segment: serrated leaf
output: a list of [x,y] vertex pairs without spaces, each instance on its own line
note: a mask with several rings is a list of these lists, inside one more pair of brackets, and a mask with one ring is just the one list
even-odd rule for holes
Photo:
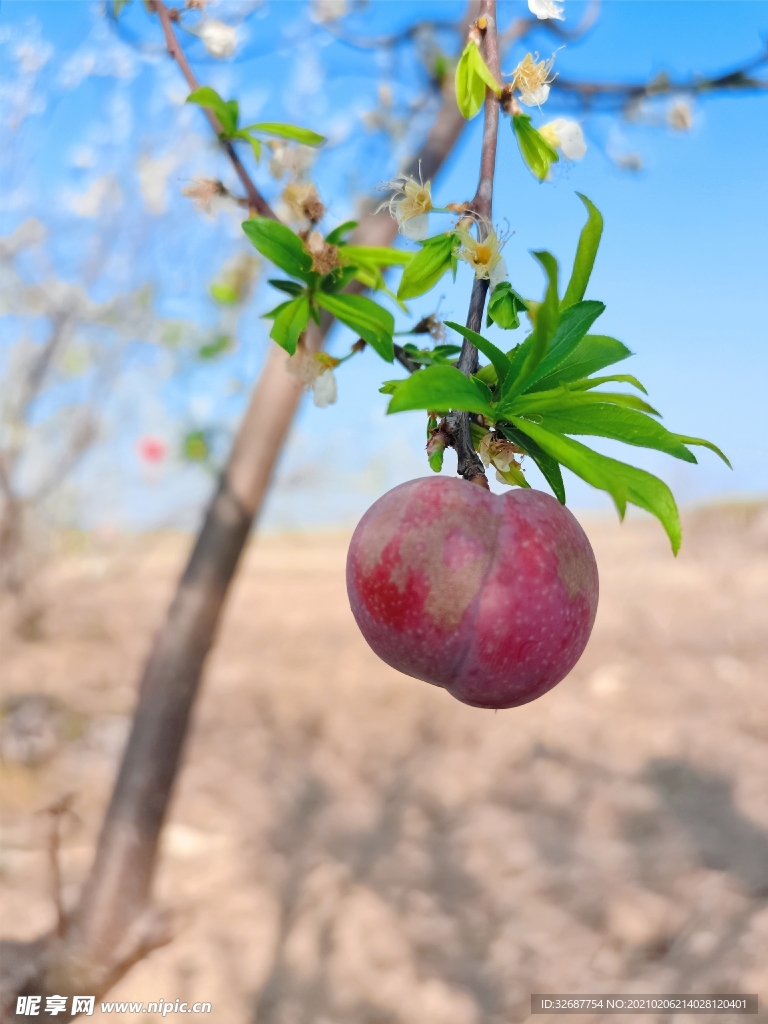
[[512,360],[512,368],[507,377],[507,393],[515,396],[524,388],[527,381],[531,379],[534,372],[546,355],[550,340],[557,326],[559,318],[558,267],[556,259],[546,251],[532,253],[547,274],[548,284],[544,300],[540,303],[529,303],[529,314],[534,320],[534,330],[516,350]]
[[487,328],[494,322],[501,328],[506,330],[519,328],[519,312],[528,310],[528,304],[512,287],[509,281],[502,281],[497,284],[491,294],[489,301],[486,322]]
[[539,181],[544,181],[548,174],[552,164],[559,162],[559,157],[556,151],[533,126],[529,115],[521,114],[512,117],[512,125],[519,149],[524,162]]
[[600,241],[603,228],[603,219],[601,214],[590,200],[581,193],[576,193],[584,204],[588,212],[588,219],[580,235],[571,276],[565,294],[561,303],[561,308],[566,309],[583,298],[590,278]]
[[609,336],[586,335],[554,371],[528,387],[528,392],[549,390],[563,383],[588,377],[592,373],[629,357],[633,353],[624,344]]
[[556,497],[561,504],[566,505],[566,493],[559,463],[542,449],[534,440],[512,426],[507,424],[501,424],[496,427],[506,438],[514,443],[532,458],[552,489]]
[[663,526],[670,540],[673,552],[677,555],[681,539],[681,529],[678,511],[671,491],[664,482],[647,472],[602,455],[572,439],[521,418],[515,417],[512,424],[530,437],[548,454],[594,487],[607,491],[613,499],[620,516],[624,516],[628,501],[656,516]]
[[187,98],[186,102],[196,104],[212,110],[220,123],[225,135],[232,135],[237,129],[237,119],[232,108],[215,90],[208,86],[202,86],[191,93]]
[[398,387],[389,405],[388,413],[417,409],[433,410],[443,412],[451,410],[474,412],[493,419],[494,415],[490,404],[491,392],[481,381],[467,377],[454,367],[446,365],[437,365],[415,372]]
[[469,341],[490,360],[496,372],[499,383],[503,386],[503,382],[511,369],[511,363],[507,356],[492,343],[476,332],[452,321],[445,321],[445,325],[458,333]]
[[689,463],[696,463],[696,458],[681,441],[658,422],[642,412],[605,403],[555,408],[543,413],[543,426],[558,433],[599,436],[621,441],[634,446],[658,450]]
[[457,236],[452,233],[436,236],[426,241],[421,250],[415,254],[404,270],[397,292],[398,299],[403,300],[415,298],[429,291],[452,266],[452,253],[458,242]]
[[301,239],[287,227],[273,220],[262,217],[256,217],[243,222],[242,226],[245,233],[256,249],[266,258],[290,275],[307,281],[312,270],[312,258],[304,249]]
[[273,136],[293,140],[305,145],[312,146],[320,145],[326,141],[325,137],[309,129],[285,123],[266,122],[252,124],[245,127],[243,131],[258,131]]
[[334,245],[345,244],[342,242],[343,236],[354,230],[358,226],[358,222],[354,221],[347,221],[338,226],[327,235],[325,240],[329,244]]
[[[539,380],[550,375],[562,364],[576,347],[592,325],[605,309],[604,303],[593,301],[584,301],[571,306],[560,315],[543,359],[526,377],[522,371],[514,389],[515,392],[526,391]],[[539,317],[537,317],[537,336],[538,332]]]
[[298,341],[301,335],[306,328],[309,320],[310,311],[308,295],[305,293],[283,305],[275,319],[269,336],[291,356],[295,353]]
[[319,291],[316,295],[316,302],[354,331],[374,349],[386,362],[394,362],[394,349],[392,336],[394,329],[394,319],[391,313],[367,297],[343,294],[330,295]]

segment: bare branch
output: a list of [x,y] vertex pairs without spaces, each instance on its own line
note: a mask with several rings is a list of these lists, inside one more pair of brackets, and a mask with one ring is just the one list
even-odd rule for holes
[[768,66],[768,45],[761,53],[733,69],[715,76],[697,76],[681,80],[674,80],[662,73],[647,82],[635,83],[581,81],[557,76],[552,83],[552,89],[576,97],[587,107],[595,107],[598,103],[609,109],[625,106],[646,99],[673,94],[696,96],[714,92],[739,92],[760,91],[768,89],[768,79],[753,76],[753,72]]

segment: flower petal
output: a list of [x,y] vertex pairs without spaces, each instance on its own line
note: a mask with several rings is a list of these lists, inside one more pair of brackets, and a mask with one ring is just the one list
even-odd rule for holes
[[559,137],[561,151],[566,158],[572,160],[580,160],[585,155],[587,148],[581,126],[576,121],[564,120],[558,126],[556,130]]
[[541,20],[548,19],[564,20],[563,10],[562,5],[555,3],[554,0],[528,0],[528,6],[531,13]]
[[534,89],[529,91],[521,91],[520,96],[520,101],[527,106],[541,106],[548,98],[550,90],[550,85],[545,83]]
[[493,290],[499,283],[507,278],[508,274],[507,268],[504,260],[502,257],[490,271],[489,279],[490,289]]
[[325,408],[329,405],[335,404],[337,400],[337,387],[335,374],[329,369],[321,373],[316,379],[313,386],[313,400],[316,407]]
[[421,240],[426,237],[428,230],[428,214],[424,213],[402,220],[398,218],[400,231],[407,238],[414,240]]

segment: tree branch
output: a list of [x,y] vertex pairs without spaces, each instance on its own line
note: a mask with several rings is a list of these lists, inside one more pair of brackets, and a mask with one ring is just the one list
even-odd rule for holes
[[[199,84],[191,69],[175,34],[168,9],[163,0],[152,0],[152,6],[160,18],[169,54],[176,60],[191,90],[194,91],[199,88]],[[262,216],[277,220],[276,215],[254,184],[237,154],[231,141],[221,140],[222,145],[245,189],[250,207]],[[210,109],[203,108],[208,119],[217,135],[221,138],[223,129],[221,124]]]
[[600,101],[604,107],[623,106],[663,95],[684,94],[693,96],[720,91],[759,91],[768,89],[768,79],[756,77],[751,73],[768,65],[768,45],[761,53],[733,69],[717,75],[693,77],[689,79],[674,81],[664,74],[658,75],[649,82],[635,83],[579,81],[558,76],[552,81],[552,90],[577,97],[586,106],[594,106]]
[[[491,219],[500,105],[495,94],[487,88],[484,115],[484,127],[478,187],[471,206],[478,217],[478,236],[481,241],[490,229]],[[454,438],[458,459],[457,473],[470,481],[487,488],[488,484],[482,463],[475,450],[472,442],[469,413],[459,412],[449,416],[451,432]],[[496,0],[482,0],[480,7],[480,19],[485,18],[487,23],[483,40],[484,57],[489,68],[497,81],[501,81],[496,14]],[[489,284],[488,279],[476,277],[473,284],[466,326],[479,334],[482,327],[482,320]],[[459,370],[467,376],[476,373],[478,368],[478,350],[472,343],[464,339],[458,363]]]

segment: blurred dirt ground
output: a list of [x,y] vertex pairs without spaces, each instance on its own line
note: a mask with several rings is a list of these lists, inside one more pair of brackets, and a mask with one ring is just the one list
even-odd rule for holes
[[[531,992],[759,992],[764,1021],[768,988],[768,504],[702,508],[688,516],[682,555],[673,560],[661,528],[650,520],[587,520],[601,573],[601,601],[595,631],[583,659],[566,681],[532,705],[498,714],[465,707],[440,690],[394,673],[369,651],[356,629],[345,596],[343,535],[260,538],[248,551],[206,679],[164,843],[156,895],[176,916],[176,940],[134,968],[109,997],[118,1000],[209,1000],[216,1024],[496,1024],[526,1020]],[[47,816],[35,813],[70,792],[77,817],[65,825],[62,858],[65,900],[72,903],[89,864],[96,832],[126,732],[137,675],[186,553],[189,538],[159,535],[130,540],[90,540],[52,565],[45,588],[49,608],[41,640],[21,640],[5,625],[2,637],[2,932],[6,936],[32,939],[54,923],[45,862]]]

